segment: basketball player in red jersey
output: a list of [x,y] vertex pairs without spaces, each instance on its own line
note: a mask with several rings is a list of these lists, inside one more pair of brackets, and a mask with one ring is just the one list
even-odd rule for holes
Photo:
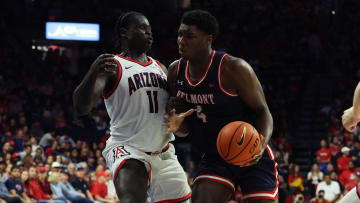
[[[357,125],[360,121],[360,84],[359,82],[355,90],[353,100],[353,106],[346,110],[344,112],[342,116],[342,122],[345,129],[351,132],[354,131]],[[360,184],[357,184],[356,187],[349,191],[340,201],[340,203],[359,203],[360,201]]]
[[[270,140],[273,129],[273,120],[267,105],[261,85],[251,66],[245,60],[212,49],[212,43],[216,37],[218,30],[217,19],[208,12],[200,10],[194,10],[185,13],[182,18],[177,40],[179,51],[182,58],[169,65],[168,82],[172,96],[183,99],[187,107],[197,110],[184,122],[173,117],[177,114],[175,109],[165,116],[166,121],[162,124],[170,128],[167,130],[183,135],[190,134],[193,144],[203,153],[192,189],[192,203],[225,203],[229,201],[237,185],[240,185],[245,201],[260,203],[278,203],[278,175],[277,170],[278,166],[275,160],[275,156],[270,146]],[[252,122],[262,137],[261,151],[248,166],[242,167],[229,164],[219,157],[216,147],[216,138],[222,127],[233,121],[245,121],[250,123],[246,110],[251,110],[256,117],[256,121]]]
[[98,57],[92,65],[83,80],[73,93],[74,111],[77,116],[88,114],[102,94],[110,120],[110,136],[106,143],[103,154],[114,181],[117,194],[121,203],[145,203],[148,194],[152,202],[190,202],[191,191],[184,171],[176,158],[173,145],[169,142],[173,140],[174,136],[165,134],[167,128],[162,126],[163,118],[168,98],[166,69],[157,61],[146,55],[152,44],[152,36],[151,27],[148,20],[143,14],[136,12],[128,12],[119,17],[115,27],[115,31],[121,45],[121,54],[117,55],[104,54]]

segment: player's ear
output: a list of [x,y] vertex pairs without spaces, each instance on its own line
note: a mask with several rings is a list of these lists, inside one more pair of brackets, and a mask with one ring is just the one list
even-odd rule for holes
[[125,39],[129,37],[127,35],[128,31],[126,28],[120,28],[119,30],[120,38],[125,38]]
[[213,41],[213,35],[207,35],[207,39],[206,40],[208,45],[211,46]]

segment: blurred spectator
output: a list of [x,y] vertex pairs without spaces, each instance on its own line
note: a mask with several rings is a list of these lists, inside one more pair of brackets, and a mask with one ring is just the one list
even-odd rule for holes
[[319,164],[314,163],[310,172],[308,172],[307,177],[308,185],[310,189],[312,196],[315,196],[315,191],[318,183],[323,180],[323,173],[320,169],[318,165]]
[[20,179],[24,187],[25,192],[29,197],[29,190],[28,192],[29,182],[29,174],[27,170],[23,170],[21,174]]
[[331,160],[331,152],[328,147],[327,145],[327,141],[324,139],[323,138],[320,142],[320,147],[322,147],[318,150],[317,150],[316,154],[321,157],[321,163],[326,164],[328,164]]
[[281,175],[279,175],[279,202],[284,202],[288,192],[288,187],[287,182],[286,182],[284,177]]
[[9,190],[11,195],[17,197],[19,197],[21,200],[22,201],[26,203],[31,203],[31,201],[30,199],[25,192],[24,186],[22,182],[21,181],[21,172],[19,167],[15,166],[14,166],[11,171],[11,175],[6,182],[6,186]]
[[288,183],[290,190],[290,194],[295,194],[300,191],[304,191],[304,180],[302,175],[300,172],[300,166],[296,164],[294,164],[290,169],[290,173],[288,177]]
[[58,172],[52,172],[49,176],[48,180],[50,184],[51,190],[51,192],[55,195],[57,199],[62,200],[65,202],[70,203],[71,203],[66,197],[63,192],[59,182],[60,182],[60,173]]
[[[114,183],[109,174],[106,178],[106,183],[108,191],[108,196],[109,198],[115,200],[113,201],[117,202],[119,201],[116,191]],[[105,173],[110,174],[111,172],[108,168],[107,170],[106,168]]]
[[86,196],[76,191],[73,186],[69,183],[69,174],[67,170],[68,169],[63,169],[60,174],[60,182],[58,183],[60,188],[61,188],[62,192],[68,200],[69,200],[74,203],[93,203],[90,200],[85,198]]
[[352,157],[350,157],[350,148],[349,148],[345,146],[341,149],[342,155],[342,156],[337,159],[337,169],[340,174],[345,170],[346,170],[349,162],[352,161]]
[[344,195],[348,192],[353,188],[357,186],[355,185],[359,185],[357,184],[360,183],[360,171],[357,171],[355,175],[354,181],[350,181],[352,182],[347,184],[346,185],[344,189]]
[[350,155],[354,161],[354,164],[356,168],[360,167],[360,141],[358,140],[357,139],[354,143],[353,149],[350,151]]
[[48,147],[52,144],[52,142],[54,139],[55,131],[51,131],[46,133],[41,137],[41,138],[39,142],[39,145],[44,149]]
[[279,174],[284,175],[282,176],[287,176],[289,172],[289,166],[288,159],[286,159],[284,154],[280,151],[276,151],[276,159],[279,166],[279,169],[278,167]]
[[345,188],[346,188],[347,184],[349,184],[353,185],[355,181],[356,173],[360,171],[354,167],[354,165],[353,161],[349,161],[348,164],[348,168],[341,173],[339,177],[339,181],[340,181],[342,187]]
[[74,163],[69,163],[67,167],[67,169],[69,176],[69,182],[71,182],[75,176],[75,174],[76,164]]
[[51,197],[51,199],[59,199],[52,193],[50,184],[48,180],[48,173],[46,169],[47,168],[40,166],[42,167],[38,167],[38,181],[42,191],[45,191],[43,192]]
[[39,165],[43,163],[45,159],[45,155],[44,157],[43,151],[41,147],[38,147],[35,152],[33,159],[36,164]]
[[107,177],[109,177],[109,174],[104,171],[99,171],[97,174],[97,180],[92,183],[90,187],[90,190],[95,200],[103,202],[111,203],[115,203],[116,201],[110,197],[108,195],[108,189],[106,184],[107,180]]
[[58,162],[54,161],[56,162],[52,162],[51,167],[51,171],[54,172],[60,172],[63,166]]
[[314,201],[312,202],[315,203],[331,203],[330,201],[325,199],[324,197],[325,195],[325,191],[323,190],[319,190],[317,194],[316,193],[316,197]]
[[21,202],[20,198],[16,195],[11,195],[5,184],[6,180],[8,179],[6,173],[4,173],[4,168],[0,168],[0,198],[4,200],[5,202],[10,203],[21,203]]
[[334,202],[339,199],[341,193],[340,189],[340,185],[335,181],[332,181],[330,178],[330,174],[326,173],[324,175],[324,181],[320,182],[317,187],[316,194],[319,194],[319,191],[323,190],[325,192],[324,199],[325,199],[331,202]]
[[332,142],[331,141],[329,149],[331,153],[332,158],[333,157],[337,157],[336,156],[341,150],[341,144],[338,138],[339,137],[333,137]]
[[84,177],[86,172],[84,167],[80,163],[76,165],[75,177],[74,178],[71,182],[72,186],[80,193],[87,197],[88,199],[93,200],[94,200],[93,196],[90,192],[88,183],[84,180]]
[[293,200],[293,203],[306,203],[304,196],[302,193],[297,193],[299,194],[296,194]]
[[20,159],[21,159],[24,166],[24,167],[28,168],[33,162],[33,158],[31,154],[32,150],[32,146],[30,145],[26,145],[24,149],[25,150],[19,153]]
[[42,188],[39,180],[37,177],[37,170],[35,166],[31,166],[29,169],[29,196],[34,199],[37,200],[38,200],[39,203],[52,203],[50,202],[59,203],[67,203],[62,200],[52,200],[50,201],[51,198],[50,195],[45,193]]
[[325,173],[329,173],[329,174],[334,171],[335,171],[334,165],[330,163],[328,164],[327,164],[326,168]]

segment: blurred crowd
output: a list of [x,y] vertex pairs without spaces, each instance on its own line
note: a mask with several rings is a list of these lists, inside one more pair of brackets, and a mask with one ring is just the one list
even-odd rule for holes
[[[101,152],[109,135],[108,117],[101,98],[89,116],[74,120],[72,112],[72,92],[96,57],[103,52],[115,53],[112,28],[121,10],[138,10],[148,16],[152,24],[155,42],[149,54],[167,65],[179,57],[177,53],[176,37],[180,18],[183,12],[192,8],[201,8],[209,10],[218,18],[220,25],[220,34],[213,47],[245,59],[252,65],[262,84],[274,121],[273,141],[279,166],[279,192],[280,202],[315,202],[322,198],[329,200],[347,192],[359,181],[360,154],[359,129],[353,133],[347,132],[342,128],[340,119],[342,111],[351,105],[353,91],[356,83],[360,78],[358,54],[360,50],[359,32],[359,2],[355,0],[338,0],[274,1],[268,0],[240,1],[236,0],[218,1],[207,0],[199,1],[182,0],[159,1],[164,7],[145,1],[128,1],[120,5],[118,1],[80,1],[69,7],[62,1],[9,1],[9,8],[1,10],[1,15],[8,18],[1,18],[1,26],[8,28],[9,32],[0,32],[1,41],[0,48],[0,154],[0,201],[13,202],[47,201],[54,200],[61,202],[86,202],[90,201],[109,202],[117,202],[113,184],[109,177]],[[324,74],[332,79],[332,97],[327,104],[323,104],[319,108],[327,120],[324,124],[328,130],[321,143],[315,157],[311,157],[313,165],[311,171],[301,171],[292,156],[292,144],[296,142],[291,135],[297,127],[297,119],[307,80],[313,74]],[[61,21],[95,21],[102,25],[102,40],[98,45],[86,44],[74,46],[70,43],[49,46],[46,50],[31,49],[31,37],[42,38],[37,29],[42,29],[43,23],[50,19]],[[178,139],[175,144],[179,159],[188,175],[190,185],[194,176],[199,155],[190,146],[188,139]],[[231,202],[242,202],[240,188],[237,189]],[[329,185],[339,185],[334,193],[329,192]],[[21,27],[30,24],[33,28],[23,27],[26,32],[22,32]],[[76,11],[80,8],[84,12],[80,14]]]

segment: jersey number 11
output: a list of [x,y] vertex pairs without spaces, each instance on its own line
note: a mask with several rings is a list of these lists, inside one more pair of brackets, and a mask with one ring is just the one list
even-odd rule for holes
[[150,113],[158,113],[158,102],[157,93],[159,92],[155,91],[146,91],[146,92],[148,96],[149,101]]

